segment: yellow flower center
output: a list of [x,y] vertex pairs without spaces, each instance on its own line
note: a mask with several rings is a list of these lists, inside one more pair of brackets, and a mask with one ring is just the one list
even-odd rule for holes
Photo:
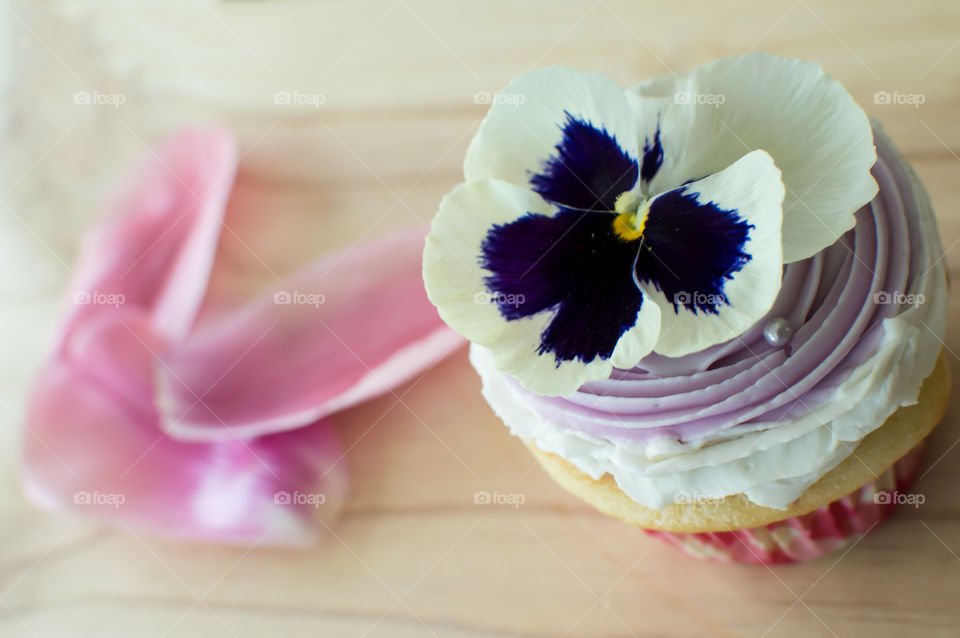
[[632,192],[626,192],[619,195],[615,203],[615,211],[618,215],[613,222],[613,228],[616,235],[623,241],[635,241],[642,238],[650,205],[650,201]]

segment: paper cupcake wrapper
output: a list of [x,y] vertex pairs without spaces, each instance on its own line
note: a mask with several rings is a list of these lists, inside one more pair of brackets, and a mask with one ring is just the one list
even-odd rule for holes
[[729,563],[778,564],[800,562],[816,558],[852,543],[889,515],[915,480],[922,460],[922,444],[914,448],[875,480],[841,498],[804,515],[786,519],[761,527],[714,533],[674,533],[655,530],[644,530],[694,557]]

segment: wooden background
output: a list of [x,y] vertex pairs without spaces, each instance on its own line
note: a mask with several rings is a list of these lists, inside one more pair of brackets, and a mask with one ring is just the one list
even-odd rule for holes
[[[554,63],[599,70],[626,84],[755,48],[820,61],[889,131],[927,183],[938,213],[949,269],[956,281],[960,238],[960,5],[934,1],[547,2],[304,1],[4,2],[0,14],[3,146],[0,228],[0,406],[0,635],[5,637],[434,636],[957,636],[960,632],[960,429],[956,399],[933,437],[924,475],[916,488],[927,499],[920,508],[906,507],[847,553],[784,569],[699,563],[591,510],[550,482],[480,399],[478,382],[462,351],[397,393],[335,416],[347,444],[354,485],[347,509],[326,540],[311,551],[202,547],[161,542],[83,520],[37,512],[19,494],[17,463],[24,395],[52,334],[57,301],[69,277],[79,232],[95,215],[125,163],[159,135],[187,123],[224,120],[238,132],[245,153],[213,284],[245,294],[326,249],[431,217],[441,196],[460,180],[460,161],[486,107],[474,100],[478,91],[492,93],[522,71]],[[121,107],[77,106],[70,97],[79,89],[124,95]],[[524,495],[519,507],[474,504],[479,490]],[[321,106],[274,104],[276,90],[323,95]],[[878,90],[924,96],[920,106],[875,104]],[[960,378],[960,331],[951,328],[946,345],[955,378]]]

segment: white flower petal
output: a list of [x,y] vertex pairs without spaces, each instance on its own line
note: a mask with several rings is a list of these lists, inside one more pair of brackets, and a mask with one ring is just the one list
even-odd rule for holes
[[[733,211],[742,220],[753,226],[741,250],[749,256],[748,260],[722,278],[722,293],[727,302],[719,301],[703,290],[688,287],[677,292],[676,286],[662,286],[656,291],[651,281],[644,283],[644,290],[661,308],[661,331],[654,350],[660,354],[672,357],[682,356],[731,339],[742,333],[767,313],[779,292],[782,272],[782,259],[780,238],[784,189],[779,170],[765,151],[752,151],[721,172],[681,187],[682,192],[696,197],[696,203],[702,206],[711,204],[726,211]],[[712,305],[716,310],[716,314],[697,309],[696,314],[683,304],[692,302]],[[665,263],[664,270],[683,272],[690,265]],[[651,201],[651,219],[657,208],[657,201],[669,195],[665,193]],[[684,228],[682,233],[698,233],[696,228]],[[697,262],[695,248],[689,261]],[[651,232],[649,220],[646,241]]]
[[664,77],[648,81],[628,90],[628,96],[637,114],[640,140],[654,135],[659,122],[664,152],[663,165],[652,181],[649,193],[658,193],[721,170],[749,150],[766,149],[782,172],[786,192],[783,208],[783,256],[785,264],[807,258],[833,243],[856,223],[853,214],[877,194],[877,184],[869,172],[877,158],[868,116],[841,84],[831,79],[818,64],[755,52],[743,56],[723,59],[701,66],[682,78]]
[[555,66],[518,76],[493,99],[493,104],[470,145],[464,163],[464,174],[467,182],[489,177],[500,179],[517,185],[528,186],[533,173],[540,171],[545,161],[555,153],[555,148],[562,138],[562,126],[569,114],[603,128],[616,139],[623,150],[637,160],[636,128],[631,110],[623,90],[611,80],[598,73],[586,73],[563,67]]
[[660,307],[645,293],[645,298],[637,317],[636,324],[621,336],[612,354],[611,362],[615,368],[630,369],[652,351],[657,342],[660,331],[661,315]]

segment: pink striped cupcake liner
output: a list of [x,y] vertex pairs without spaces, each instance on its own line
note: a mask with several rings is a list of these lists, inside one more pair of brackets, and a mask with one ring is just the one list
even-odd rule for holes
[[656,530],[643,530],[694,557],[726,563],[779,564],[800,562],[813,559],[845,547],[869,531],[890,514],[916,479],[922,458],[922,443],[913,449],[877,478],[844,497],[801,516],[793,517],[755,528],[709,533],[674,533]]

